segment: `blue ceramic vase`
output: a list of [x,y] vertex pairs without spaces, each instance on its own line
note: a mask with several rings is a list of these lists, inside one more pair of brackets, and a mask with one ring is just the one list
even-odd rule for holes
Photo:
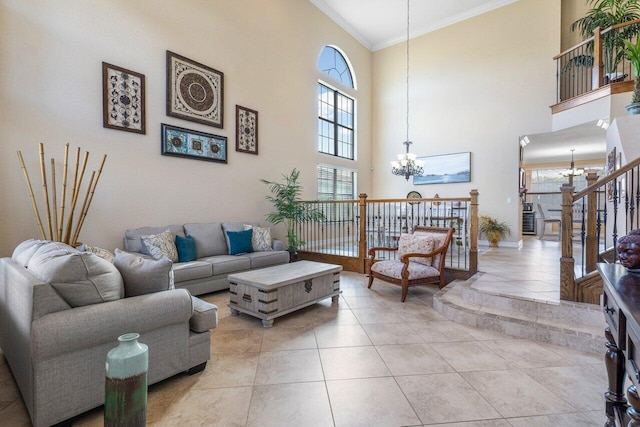
[[118,337],[119,345],[108,352],[106,363],[104,426],[146,426],[147,391],[148,351],[147,345],[138,342],[139,334],[135,333],[128,333]]

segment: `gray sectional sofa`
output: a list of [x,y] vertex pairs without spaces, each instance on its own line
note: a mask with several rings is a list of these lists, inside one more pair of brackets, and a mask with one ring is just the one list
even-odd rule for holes
[[117,345],[117,338],[124,333],[140,333],[140,341],[149,347],[148,385],[182,372],[203,369],[210,356],[210,328],[216,327],[217,307],[193,297],[184,289],[165,290],[124,299],[126,283],[116,266],[92,253],[79,251],[62,243],[31,240],[18,246],[11,257],[0,258],[0,346],[19,388],[33,424],[37,427],[56,424],[104,404],[106,354]]
[[255,222],[211,222],[209,223],[189,223],[156,227],[144,227],[126,230],[124,240],[124,249],[130,252],[143,253],[142,236],[158,234],[170,229],[173,236],[192,236],[195,241],[197,256],[197,260],[188,262],[174,263],[172,269],[174,276],[175,287],[188,289],[192,295],[199,295],[225,289],[230,287],[227,277],[230,274],[289,262],[289,255],[283,242],[273,239],[272,250],[229,255],[229,247],[225,231],[241,231],[245,229],[245,225],[260,226]]

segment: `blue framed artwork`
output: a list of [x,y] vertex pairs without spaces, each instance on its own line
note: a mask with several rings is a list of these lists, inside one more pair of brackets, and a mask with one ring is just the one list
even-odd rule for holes
[[227,138],[225,137],[187,129],[165,124],[161,124],[161,132],[162,136],[161,147],[161,154],[163,155],[183,157],[214,162],[227,163]]
[[414,176],[413,181],[413,185],[430,184],[441,184],[471,182],[471,152],[458,153],[423,157],[417,157],[424,162],[424,173],[420,176]]

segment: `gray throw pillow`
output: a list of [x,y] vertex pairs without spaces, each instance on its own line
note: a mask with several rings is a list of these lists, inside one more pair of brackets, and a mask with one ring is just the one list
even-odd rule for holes
[[169,259],[173,262],[178,262],[178,254],[174,239],[175,239],[171,231],[168,229],[160,234],[141,236],[141,238],[143,253],[150,255],[155,259],[159,259],[165,257]]
[[171,267],[174,262],[164,257],[158,260],[145,257],[117,249],[115,250],[114,264],[120,272],[124,281],[125,296],[129,297],[163,291],[173,288]]

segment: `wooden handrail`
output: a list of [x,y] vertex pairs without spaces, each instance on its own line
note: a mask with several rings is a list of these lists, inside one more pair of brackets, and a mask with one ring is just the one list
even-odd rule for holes
[[613,25],[603,30],[601,30],[601,33],[605,33],[613,30],[627,26],[638,24],[640,24],[640,19],[637,19],[632,21],[628,21],[621,23]]
[[560,53],[553,57],[553,60],[556,60],[569,53],[573,50],[575,50],[582,46],[587,44],[593,41],[595,36],[591,36],[580,43]]
[[580,199],[584,197],[588,194],[598,190],[598,188],[603,186],[608,183],[616,179],[627,172],[636,167],[640,165],[640,158],[639,158],[621,167],[614,172],[600,179],[593,184],[587,187],[583,190],[573,195],[574,201]]

